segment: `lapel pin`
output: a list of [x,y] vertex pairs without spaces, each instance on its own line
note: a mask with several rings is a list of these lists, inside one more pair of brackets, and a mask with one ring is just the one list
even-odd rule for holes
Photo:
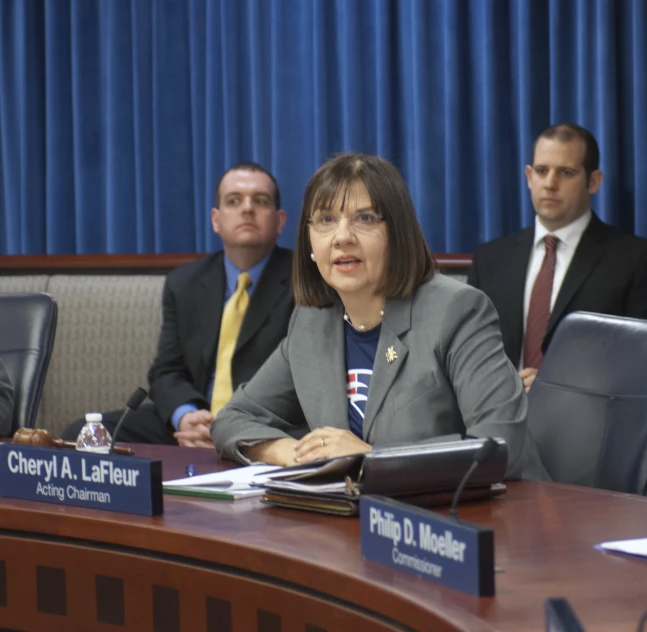
[[398,358],[397,354],[394,348],[394,346],[391,346],[387,349],[386,354],[386,359],[388,363],[392,363],[394,360]]

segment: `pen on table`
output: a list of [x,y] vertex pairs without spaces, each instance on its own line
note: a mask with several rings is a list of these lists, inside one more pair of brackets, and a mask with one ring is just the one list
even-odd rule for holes
[[[223,488],[230,487],[233,485],[233,481],[223,480],[222,481],[208,482],[196,483],[195,486],[202,487],[221,487]],[[188,464],[185,469],[186,477],[195,477],[195,468],[194,464]]]

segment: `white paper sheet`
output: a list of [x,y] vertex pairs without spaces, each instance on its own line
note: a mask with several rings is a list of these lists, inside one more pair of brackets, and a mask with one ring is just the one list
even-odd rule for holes
[[597,545],[594,547],[597,549],[614,553],[619,553],[632,556],[647,558],[647,538],[640,538],[624,540],[604,542]]
[[173,486],[182,487],[196,487],[203,486],[228,488],[233,487],[240,489],[251,486],[251,483],[262,484],[266,478],[262,475],[281,468],[280,466],[260,465],[252,465],[244,467],[231,469],[223,472],[212,473],[182,478],[163,482],[163,485],[169,487]]

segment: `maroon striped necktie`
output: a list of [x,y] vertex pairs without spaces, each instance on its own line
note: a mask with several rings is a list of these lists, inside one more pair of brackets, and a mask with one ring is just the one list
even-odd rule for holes
[[530,299],[524,344],[524,368],[539,368],[544,356],[541,347],[546,333],[551,311],[551,299],[556,262],[556,251],[559,239],[551,235],[544,236],[545,254],[540,270],[534,283]]

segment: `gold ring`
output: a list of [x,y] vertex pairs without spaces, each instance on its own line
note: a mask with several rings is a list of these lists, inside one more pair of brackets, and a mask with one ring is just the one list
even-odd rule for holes
[[321,446],[322,448],[325,447],[325,439],[323,438],[320,439]]

